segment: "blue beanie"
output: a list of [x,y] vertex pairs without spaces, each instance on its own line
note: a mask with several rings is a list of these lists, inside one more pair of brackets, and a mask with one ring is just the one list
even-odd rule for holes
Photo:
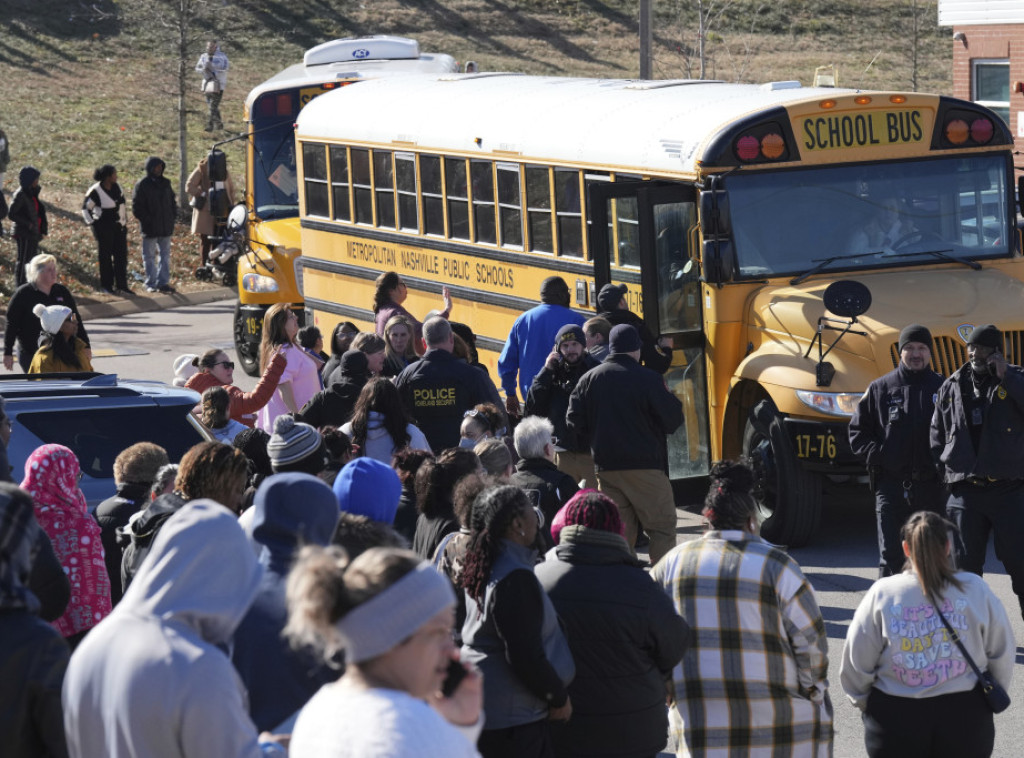
[[402,493],[401,483],[397,473],[387,464],[372,458],[360,457],[346,464],[336,477],[333,487],[341,511],[357,515],[364,515],[370,520],[392,525]]

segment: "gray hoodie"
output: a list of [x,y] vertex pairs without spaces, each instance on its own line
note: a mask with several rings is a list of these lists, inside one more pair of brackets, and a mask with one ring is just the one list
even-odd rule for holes
[[63,689],[64,718],[70,756],[121,758],[261,757],[256,730],[248,715],[245,691],[237,674],[221,647],[228,642],[256,594],[262,573],[251,547],[233,514],[212,500],[198,500],[184,506],[166,522],[119,606],[83,640],[68,668]]

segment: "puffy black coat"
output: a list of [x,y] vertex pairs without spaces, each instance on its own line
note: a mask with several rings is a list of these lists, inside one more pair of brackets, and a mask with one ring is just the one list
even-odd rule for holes
[[135,186],[132,205],[132,213],[140,222],[142,233],[144,237],[168,237],[173,234],[177,213],[177,200],[172,184],[165,176],[155,174],[157,165],[166,168],[166,164],[160,158],[150,157],[146,164],[146,177],[140,180]]
[[509,478],[509,483],[518,487],[529,493],[537,492],[534,504],[540,508],[545,517],[545,527],[540,531],[545,548],[551,546],[550,526],[559,509],[580,489],[571,476],[558,469],[555,464],[545,459],[520,459],[516,465],[516,470]]
[[1003,381],[991,383],[977,450],[973,442],[964,399],[963,385],[970,383],[971,366],[968,362],[943,383],[939,391],[931,427],[931,447],[933,458],[944,466],[945,482],[952,483],[973,477],[997,480],[1018,480],[1024,478],[1024,371],[1020,366],[1008,365]]
[[579,435],[589,438],[597,471],[610,470],[667,469],[666,438],[683,423],[682,404],[666,387],[663,378],[655,372],[643,367],[629,355],[614,352],[602,364],[583,375],[571,396],[567,420],[569,428]]
[[101,502],[97,507],[93,515],[101,529],[101,537],[105,555],[105,561],[110,581],[112,605],[116,605],[123,595],[121,576],[122,556],[122,548],[118,543],[117,530],[126,526],[131,516],[149,504],[149,487],[143,484],[123,483],[117,486],[117,494]]
[[123,549],[121,572],[122,592],[126,592],[131,582],[149,551],[158,532],[165,522],[187,502],[176,493],[166,493],[153,500],[139,518],[130,523],[128,527],[119,534],[119,543]]
[[869,467],[876,467],[895,475],[921,474],[934,468],[930,450],[929,431],[934,409],[934,399],[943,381],[942,376],[931,370],[911,371],[901,364],[897,369],[872,382],[859,402],[849,427],[849,438],[853,452],[864,459]]
[[[689,627],[676,612],[668,596],[643,570],[640,563],[630,555],[623,540],[609,533],[569,527],[574,533],[563,531],[563,543],[549,552],[545,561],[535,567],[535,574],[550,598],[563,625],[576,668],[576,677],[568,687],[574,714],[565,725],[551,725],[557,756],[636,758],[657,754],[666,744],[667,718],[665,681],[688,647]],[[588,540],[587,533],[597,536],[593,545]]]

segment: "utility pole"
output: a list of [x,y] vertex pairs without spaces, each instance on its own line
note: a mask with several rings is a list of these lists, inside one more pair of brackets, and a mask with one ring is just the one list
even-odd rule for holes
[[640,0],[639,23],[640,51],[640,79],[647,80],[652,79],[651,53],[652,41],[651,6],[651,0]]

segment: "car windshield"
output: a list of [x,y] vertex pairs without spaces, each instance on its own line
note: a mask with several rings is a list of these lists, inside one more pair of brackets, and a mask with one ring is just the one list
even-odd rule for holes
[[298,191],[294,142],[294,124],[300,108],[300,93],[298,89],[261,94],[254,103],[252,110],[253,146],[254,154],[252,178],[256,215],[263,220],[269,220],[294,217],[298,216]]
[[917,265],[944,260],[974,260],[1008,256],[1012,250],[1011,220],[1008,200],[1006,158],[1002,153],[911,162],[841,166],[768,173],[736,173],[726,179],[730,216],[740,278],[804,274],[830,258],[827,271],[869,269],[895,265]]

